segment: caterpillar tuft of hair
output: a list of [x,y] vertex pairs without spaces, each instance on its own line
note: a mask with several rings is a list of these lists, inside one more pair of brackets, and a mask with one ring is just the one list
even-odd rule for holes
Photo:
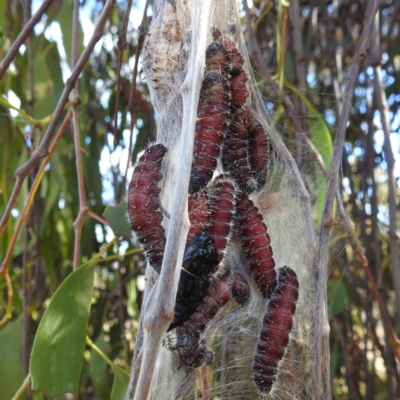
[[236,115],[230,124],[223,144],[222,153],[222,164],[225,172],[234,180],[240,191],[249,194],[256,190],[257,184],[253,176],[254,175],[250,164],[249,147],[249,141],[247,127],[249,125],[248,120],[250,117],[250,113],[243,110]]
[[211,279],[211,271],[216,268],[219,262],[217,250],[214,245],[212,237],[208,233],[206,229],[194,236],[190,244],[185,250],[175,304],[175,315],[167,331],[169,331],[183,324],[192,315],[207,293]]
[[259,214],[258,209],[245,193],[238,193],[236,204],[236,226],[238,235],[241,241],[243,259],[247,262],[249,270],[258,288],[264,297],[270,297],[275,290],[276,282],[276,278],[275,263],[273,257],[273,252],[270,243],[270,238],[267,232],[267,228],[263,221],[263,217]]
[[158,186],[158,182],[162,179],[161,167],[167,148],[161,144],[157,144],[148,147],[138,161],[136,166],[129,186],[128,195],[128,213],[132,228],[135,232],[149,262],[156,272],[160,273],[166,241],[164,228],[161,224],[163,217],[162,213],[159,208],[159,195],[161,190]]
[[227,114],[229,103],[229,93],[227,81],[222,74],[216,71],[209,71],[205,73],[200,94],[198,109],[198,119],[196,126],[191,175],[189,185],[189,193],[192,194],[204,188],[211,179],[216,168],[227,122]]
[[235,185],[231,178],[226,175],[219,175],[212,183],[209,196],[210,218],[209,216],[210,223],[209,232],[211,237],[213,238],[214,244],[217,250],[220,263],[223,261],[224,255],[232,237],[232,232],[235,210],[235,194],[236,190]]
[[290,332],[292,328],[293,316],[296,310],[296,305],[298,298],[298,293],[299,285],[296,273],[290,268],[285,266],[279,269],[278,283],[275,291],[267,306],[267,311],[263,319],[263,324],[256,350],[253,365],[253,378],[260,392],[267,395],[271,390],[273,385],[276,380],[278,371],[278,363],[282,358],[288,344]]

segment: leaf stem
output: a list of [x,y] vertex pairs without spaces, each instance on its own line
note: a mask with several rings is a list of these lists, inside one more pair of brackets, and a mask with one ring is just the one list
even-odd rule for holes
[[28,387],[30,385],[31,381],[31,376],[29,372],[21,386],[11,400],[18,400]]

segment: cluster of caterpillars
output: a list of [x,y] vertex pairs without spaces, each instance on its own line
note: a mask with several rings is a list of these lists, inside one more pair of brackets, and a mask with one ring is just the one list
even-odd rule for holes
[[[254,114],[244,107],[249,94],[246,85],[248,78],[242,67],[244,60],[231,39],[214,29],[212,42],[206,50],[206,66],[200,94],[188,199],[188,211],[190,223],[176,300],[174,317],[167,331],[176,330],[174,335],[168,334],[163,344],[171,350],[176,350],[180,358],[179,367],[195,368],[212,363],[214,353],[207,347],[204,333],[207,325],[232,298],[241,306],[249,301],[251,293],[247,280],[240,274],[229,269],[229,248],[233,237],[237,235],[241,245],[242,260],[262,295],[269,299],[253,363],[253,378],[259,390],[264,394],[270,391],[278,373],[278,365],[287,347],[298,296],[298,281],[295,272],[289,267],[280,268],[277,276],[269,235],[261,214],[248,196],[263,187],[266,180],[269,147],[266,133]],[[132,226],[151,266],[160,273],[166,241],[164,228],[161,224],[163,217],[159,200],[162,165],[167,148],[160,143],[147,148],[136,165],[128,191],[128,211]],[[213,179],[219,158],[224,172]]]

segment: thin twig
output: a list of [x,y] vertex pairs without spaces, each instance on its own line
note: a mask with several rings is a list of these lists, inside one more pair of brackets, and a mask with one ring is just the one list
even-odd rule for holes
[[88,213],[86,214],[96,220],[102,224],[106,226],[110,226],[108,221],[103,218],[99,216],[89,209],[88,209],[86,213]]
[[[351,63],[350,73],[338,126],[331,166],[328,176],[326,197],[321,227],[319,233],[319,244],[314,265],[317,283],[316,306],[312,331],[314,343],[313,368],[312,397],[316,399],[321,397],[321,376],[322,360],[327,357],[323,355],[328,349],[322,347],[324,314],[326,313],[326,289],[327,275],[326,264],[328,248],[328,243],[334,199],[337,192],[337,179],[341,161],[348,118],[354,92],[357,82],[359,69],[361,64],[365,58],[374,19],[380,3],[379,0],[372,0],[370,6],[367,11],[363,29],[361,36]],[[330,394],[326,393],[324,394],[330,396]]]
[[31,382],[31,376],[32,375],[28,374],[25,379],[23,383],[11,400],[18,400],[29,386]]
[[128,169],[130,165],[132,152],[133,137],[133,133],[135,118],[135,113],[134,100],[136,92],[136,79],[138,71],[138,65],[140,53],[142,48],[145,36],[146,29],[147,23],[147,11],[150,1],[151,0],[147,0],[144,8],[142,21],[138,29],[139,35],[136,48],[134,70],[133,68],[131,88],[129,98],[128,109],[130,113],[130,135],[128,153],[127,161],[124,175],[122,181],[121,188],[121,192],[119,200],[121,203],[123,200],[125,195],[125,191],[127,176]]
[[7,70],[10,64],[16,56],[18,52],[19,48],[25,41],[31,33],[34,27],[40,20],[48,8],[55,0],[45,0],[41,5],[37,11],[25,26],[19,35],[10,48],[8,52],[0,64],[0,80]]
[[60,118],[67,103],[70,92],[72,91],[78,78],[91,54],[96,44],[102,36],[103,29],[116,0],[107,0],[96,26],[93,34],[88,44],[85,48],[75,67],[72,72],[71,76],[67,80],[65,86],[42,141],[39,146],[28,160],[20,167],[16,171],[16,181],[10,198],[0,224],[0,235],[6,224],[12,209],[17,199],[25,179],[31,169],[39,160],[47,155],[50,142],[55,133]]
[[[80,264],[80,250],[82,230],[85,217],[87,213],[88,209],[85,190],[83,170],[81,148],[80,129],[79,106],[75,105],[72,109],[72,125],[75,148],[75,157],[77,176],[79,203],[79,209],[77,217],[73,224],[75,233],[73,264],[73,268],[74,270],[78,268]],[[76,66],[78,55],[79,31],[79,10],[80,4],[79,0],[74,0],[72,29],[72,39],[71,59],[72,69]],[[71,93],[71,98],[79,98],[79,84],[77,79],[74,88]]]
[[120,97],[121,79],[121,73],[120,73],[122,62],[123,53],[128,47],[126,39],[129,17],[132,5],[132,0],[128,0],[124,14],[121,28],[117,45],[118,56],[117,63],[117,72],[116,99],[115,103],[114,114],[114,124],[113,128],[114,138],[114,146],[118,145],[118,125],[117,127],[119,104]]
[[12,309],[13,289],[12,284],[8,271],[6,271],[5,276],[6,283],[7,287],[7,301],[5,314],[1,321],[0,322],[0,326],[4,324],[7,320],[11,319],[12,315]]
[[386,307],[379,293],[379,291],[374,278],[368,265],[368,261],[365,255],[358,237],[352,226],[351,221],[347,213],[343,213],[346,223],[341,223],[337,221],[331,221],[331,226],[340,226],[346,228],[350,235],[350,239],[362,266],[366,274],[367,279],[371,287],[374,297],[378,304],[380,310],[380,314],[387,334],[389,338],[389,342],[397,359],[400,363],[400,342],[391,323]]
[[[29,91],[28,108],[30,116],[34,117],[34,104],[35,100],[34,91],[34,80],[33,57],[31,36],[31,32],[26,39],[26,46],[28,59],[29,81]],[[26,0],[24,10],[24,26],[28,25],[28,21],[31,13],[31,0]]]

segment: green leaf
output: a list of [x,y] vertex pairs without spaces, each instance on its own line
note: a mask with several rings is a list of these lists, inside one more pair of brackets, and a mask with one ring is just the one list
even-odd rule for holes
[[[107,363],[103,359],[94,349],[91,353],[89,368],[90,375],[95,389],[96,398],[101,399],[106,399],[110,398],[111,380],[111,376],[107,372]],[[101,333],[97,339],[95,344],[101,351],[106,352],[106,346],[103,333]]]
[[[24,380],[22,365],[22,347],[21,343],[22,339],[22,322],[20,318],[8,323],[8,324],[0,330],[0,400],[10,400],[17,391]],[[22,399],[26,399],[25,395],[19,398]]]
[[[6,15],[7,17],[6,8],[7,2],[5,1],[0,1],[0,34],[1,36],[5,36],[6,34]],[[4,46],[4,41],[2,42],[3,46]],[[3,51],[4,53],[4,49],[0,49]],[[4,58],[4,54],[3,52],[3,56]]]
[[[73,28],[72,24],[73,8],[72,1],[66,0],[63,4],[55,18],[59,23],[62,31],[64,48],[67,55],[67,62],[71,67],[71,60],[72,42],[73,34],[72,30]],[[78,59],[81,54],[83,50],[83,32],[82,28],[81,23],[79,23],[78,30]]]
[[101,256],[114,242],[113,241],[94,257],[69,275],[56,291],[39,325],[33,346],[30,368],[32,379],[32,389],[42,391],[53,398],[67,392],[78,394],[79,382],[83,361],[86,338],[86,334],[93,289],[94,277],[94,269]]
[[111,397],[110,395],[111,400],[123,400],[125,397],[129,382],[129,376],[124,370],[119,367],[107,357],[101,349],[97,346],[87,337],[87,342],[93,349],[109,366],[112,370],[114,375],[113,387],[112,388]]
[[119,236],[132,237],[132,229],[128,221],[127,205],[128,204],[124,201],[119,204],[115,206],[107,206],[103,214],[105,218],[110,224],[110,226],[113,231],[115,235]]
[[129,380],[129,376],[123,369],[119,367],[114,364],[114,367],[111,367],[114,374],[114,378],[112,390],[111,395],[111,400],[123,400],[125,397],[126,392],[128,388]]
[[[328,172],[330,167],[333,153],[333,146],[330,132],[324,119],[318,112],[308,99],[297,89],[285,81],[285,86],[287,87],[300,97],[306,106],[309,114],[309,125],[310,139],[322,157],[325,166],[325,170]],[[321,222],[325,202],[326,192],[326,180],[322,172],[317,170],[316,176],[317,180],[317,187],[319,187],[317,205],[317,223]]]
[[[34,113],[35,119],[41,119],[46,117],[54,111],[54,105],[53,84],[52,75],[49,70],[47,60],[48,54],[49,52],[54,53],[55,50],[53,48],[57,46],[55,42],[50,42],[41,35],[34,40],[34,47],[37,52],[35,55],[33,64],[34,68],[35,85],[34,86],[35,94]],[[58,65],[56,69],[60,68]]]
[[344,308],[347,300],[347,292],[345,287],[341,281],[337,279],[331,279],[328,283],[328,303],[333,314],[337,314],[341,312]]

